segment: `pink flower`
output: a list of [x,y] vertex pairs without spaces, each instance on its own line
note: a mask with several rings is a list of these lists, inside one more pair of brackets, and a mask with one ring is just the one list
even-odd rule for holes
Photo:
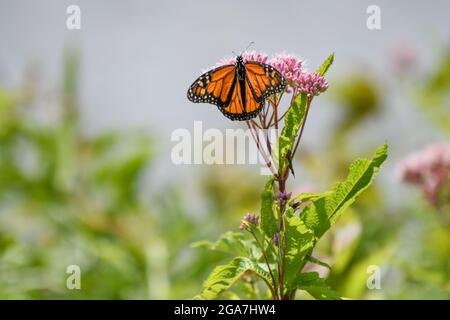
[[[430,204],[436,206],[440,206],[440,200],[441,192],[446,187],[450,189],[450,145],[444,144],[434,144],[419,152],[414,153],[405,158],[401,164],[399,170],[400,175],[403,181],[419,187],[426,197]],[[450,194],[446,196],[450,199]]]
[[290,86],[295,89],[295,93],[301,92],[306,94],[309,96],[315,96],[325,91],[328,87],[328,82],[324,77],[317,73],[310,73],[303,69],[304,62],[293,54],[278,54],[274,59],[270,61],[270,64],[282,74]]
[[318,73],[302,73],[296,81],[297,86],[299,91],[308,95],[309,96],[316,96],[323,92],[327,90],[328,86],[328,83],[326,79]]
[[[267,63],[268,57],[265,53],[258,53],[255,51],[247,51],[243,53],[242,54],[242,55],[244,62],[254,61],[263,63]],[[225,57],[216,64],[215,67],[219,67],[225,65],[235,64],[236,62],[236,57]]]
[[226,57],[220,60],[220,61],[216,63],[215,67],[218,67],[226,65],[234,65],[236,62],[236,57]]
[[241,230],[245,230],[249,227],[253,226],[257,226],[259,223],[259,217],[255,215],[248,213],[243,217],[243,218],[241,221],[240,228]]
[[273,244],[278,245],[279,243],[279,234],[277,233],[275,233],[272,240]]
[[244,216],[243,221],[247,222],[251,224],[258,225],[259,221],[259,217],[255,215],[248,213]]
[[286,54],[277,54],[273,59],[269,61],[270,66],[271,65],[281,73],[289,85],[293,86],[297,81],[303,72],[302,69],[303,61],[294,55],[290,54]]
[[[294,95],[296,95],[301,92],[306,94],[309,96],[315,96],[325,91],[328,87],[328,82],[324,77],[317,73],[310,73],[303,69],[304,61],[292,54],[278,54],[272,59],[270,61],[265,53],[258,53],[254,51],[247,51],[242,54],[242,56],[245,62],[254,61],[271,65],[283,75],[289,87],[293,89]],[[226,57],[218,62],[214,67],[219,67],[225,65],[236,64],[236,57]]]
[[292,192],[288,192],[284,191],[282,192],[280,191],[277,195],[276,199],[277,199],[278,204],[280,207],[282,203],[289,200],[291,198],[292,194]]
[[267,64],[268,57],[267,54],[263,53],[258,53],[255,51],[253,51],[243,52],[242,56],[245,62],[253,61]]

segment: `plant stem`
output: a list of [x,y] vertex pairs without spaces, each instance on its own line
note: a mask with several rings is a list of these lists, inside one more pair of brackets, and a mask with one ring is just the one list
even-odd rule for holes
[[[283,235],[283,245],[282,264],[282,275],[281,280],[283,284],[284,280],[285,266],[286,246],[286,226],[284,220],[284,213],[283,211],[282,218],[283,223],[282,225],[284,237]],[[280,288],[280,295],[284,300],[283,292],[282,288],[281,290]]]
[[[260,243],[256,235],[253,230],[250,230],[250,232],[253,236],[256,242],[260,248],[261,248],[264,259],[268,269],[273,282],[274,289],[275,295],[274,299],[279,299],[277,292],[278,291],[277,286],[275,279],[275,278],[269,264],[264,248],[264,244],[260,244]],[[273,296],[273,293],[272,294]]]
[[252,118],[252,120],[250,120],[252,124],[260,129],[262,129],[261,126],[256,123],[256,120],[255,122]]
[[252,122],[248,121],[246,121],[248,127],[257,146],[257,148],[259,152],[263,158],[266,163],[267,167],[270,169],[271,173],[275,176],[277,176],[277,173],[274,168],[272,163],[262,148],[261,144],[260,144],[258,135],[255,128],[252,126]]
[[273,107],[274,111],[273,110],[274,115],[274,119],[275,123],[274,122],[275,128],[277,131],[278,129],[278,103],[276,95],[274,95],[274,103]]
[[298,147],[303,134],[304,129],[307,118],[309,112],[310,106],[312,99],[311,97],[307,97],[307,104],[304,118],[301,126],[299,135],[296,142],[295,146],[291,154],[291,159],[293,159]]

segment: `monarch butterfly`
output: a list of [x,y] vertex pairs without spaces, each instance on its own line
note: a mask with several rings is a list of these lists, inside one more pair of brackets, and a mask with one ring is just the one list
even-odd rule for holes
[[190,87],[186,95],[190,101],[196,103],[208,103],[216,105],[225,116],[232,120],[248,120],[254,118],[262,109],[264,105],[264,100],[269,96],[275,93],[280,92],[285,88],[285,80],[281,74],[274,68],[270,65],[254,61],[244,61],[241,55],[237,56],[235,64],[226,65],[210,70],[199,77]]

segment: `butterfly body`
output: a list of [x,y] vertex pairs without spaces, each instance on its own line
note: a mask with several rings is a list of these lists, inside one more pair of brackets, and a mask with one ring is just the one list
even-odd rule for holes
[[242,56],[237,56],[235,64],[226,65],[210,70],[199,77],[190,87],[187,94],[189,100],[195,103],[208,103],[216,105],[223,114],[232,120],[248,120],[254,118],[262,109],[264,105],[264,100],[269,96],[275,93],[280,92],[285,89],[285,81],[282,75],[270,65],[253,61],[244,62]]

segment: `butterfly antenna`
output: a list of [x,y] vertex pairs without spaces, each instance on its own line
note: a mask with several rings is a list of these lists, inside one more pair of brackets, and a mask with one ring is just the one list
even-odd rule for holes
[[247,51],[254,43],[254,41],[251,41],[248,45],[243,52]]
[[[251,41],[246,48],[242,51],[241,51],[239,55],[242,56],[242,54],[248,50],[254,43],[254,41]],[[232,53],[234,56],[238,56],[238,54],[236,52],[232,51]]]

